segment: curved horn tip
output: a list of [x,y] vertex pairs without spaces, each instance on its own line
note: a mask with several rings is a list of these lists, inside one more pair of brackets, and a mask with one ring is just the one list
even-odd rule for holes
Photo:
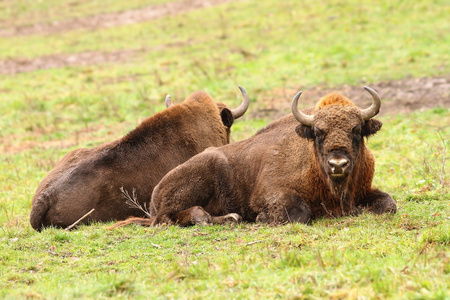
[[298,109],[298,100],[300,97],[303,91],[299,91],[294,97],[292,101],[291,110],[293,115],[298,122],[304,125],[308,126],[312,126],[313,124],[314,115],[309,115],[305,114]]
[[302,93],[302,91],[298,91],[300,92],[297,92],[293,98],[291,108],[293,111],[296,110],[298,110],[298,101]]
[[294,100],[297,101],[298,101],[298,100],[300,97],[302,93],[302,91],[299,91],[299,93],[298,91],[294,97]]
[[240,86],[238,86],[242,94],[243,98],[243,100],[241,104],[238,108],[231,110],[232,116],[233,114],[234,119],[238,119],[240,117],[247,111],[249,104],[249,98],[245,90],[245,89]]
[[381,101],[380,97],[377,92],[373,89],[367,86],[364,86],[364,89],[370,93],[372,97],[372,104],[369,108],[361,110],[363,120],[367,120],[373,117],[378,114],[381,106]]
[[370,93],[372,92],[377,94],[377,92],[373,89],[367,86],[364,86],[364,89]]
[[239,90],[240,88],[241,93],[246,95],[247,94],[245,90],[242,86],[238,85]]
[[171,96],[168,94],[165,99],[166,108],[167,108],[173,105],[173,103],[171,99]]

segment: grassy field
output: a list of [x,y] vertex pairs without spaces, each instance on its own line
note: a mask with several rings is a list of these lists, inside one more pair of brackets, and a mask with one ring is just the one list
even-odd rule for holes
[[80,0],[40,0],[36,1],[32,0],[21,0],[19,1],[4,1],[0,2],[0,23],[5,27],[12,26],[28,26],[36,24],[62,22],[66,20],[78,17],[80,18],[92,15],[124,11],[132,9],[136,9],[150,5],[161,4],[176,1],[164,0],[149,0],[145,1],[137,0],[120,1],[114,0],[105,0],[101,1],[97,0],[92,1]]
[[[28,222],[32,196],[40,181],[62,156],[72,149],[92,146],[121,137],[145,118],[164,109],[164,96],[169,92],[178,103],[196,89],[206,90],[217,100],[233,106],[241,102],[237,84],[246,89],[251,99],[250,111],[232,126],[232,139],[236,141],[249,137],[271,120],[271,116],[260,113],[268,106],[286,110],[291,95],[279,100],[279,90],[306,90],[322,86],[334,88],[346,84],[362,86],[382,81],[449,74],[450,24],[447,20],[450,10],[445,1],[315,1],[238,1],[140,23],[93,30],[62,31],[58,33],[0,37],[0,61],[19,61],[89,53],[89,57],[112,52],[135,50],[134,54],[109,63],[39,69],[31,72],[0,75],[0,298],[199,298],[378,299],[450,299],[450,109],[441,107],[404,114],[383,114],[383,129],[368,142],[377,159],[374,185],[390,193],[398,202],[399,212],[394,215],[375,216],[370,214],[329,220],[317,220],[312,225],[290,224],[281,226],[243,225],[182,228],[174,227],[141,228],[134,225],[110,232],[103,223],[84,226],[70,232],[52,228],[39,233],[32,230]],[[18,0],[0,2],[0,28],[38,24],[144,7],[169,1],[41,1]]]

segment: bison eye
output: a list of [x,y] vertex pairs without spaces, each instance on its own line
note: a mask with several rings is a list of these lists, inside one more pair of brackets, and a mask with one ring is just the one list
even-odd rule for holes
[[356,125],[352,130],[352,134],[356,136],[360,136],[361,134],[362,128],[360,124]]
[[314,127],[314,133],[315,137],[319,140],[323,140],[325,137],[325,133],[323,131],[316,127]]
[[354,139],[358,141],[362,138],[362,128],[360,124],[356,125],[352,130],[352,134]]

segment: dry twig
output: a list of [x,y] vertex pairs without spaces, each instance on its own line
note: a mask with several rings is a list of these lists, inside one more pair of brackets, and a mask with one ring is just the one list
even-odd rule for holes
[[332,213],[329,211],[327,209],[324,203],[322,201],[321,203],[322,208],[323,207],[327,214],[331,216],[333,218],[334,217]]
[[79,219],[71,225],[64,229],[65,230],[67,231],[73,228],[74,227],[85,218],[92,213],[95,209],[91,209],[89,212],[84,215]]
[[247,246],[255,244],[263,242],[261,241],[253,241],[248,243],[245,245]]
[[343,217],[347,215],[347,212],[344,211],[344,201],[346,196],[346,192],[344,191],[341,192],[340,203],[341,213],[341,217]]
[[133,188],[131,197],[130,194],[122,187],[121,186],[120,190],[126,199],[126,204],[127,204],[132,207],[139,209],[144,212],[147,217],[149,218],[151,217],[149,212],[148,209],[144,203],[144,206],[143,206],[138,202],[135,188]]
[[293,223],[292,222],[290,218],[289,214],[286,208],[287,207],[284,207],[286,214],[288,218],[289,223]]

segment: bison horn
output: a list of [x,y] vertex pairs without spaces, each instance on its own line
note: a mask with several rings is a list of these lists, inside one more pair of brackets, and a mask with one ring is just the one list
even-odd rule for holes
[[165,103],[166,107],[167,108],[171,107],[173,104],[172,99],[171,101],[171,96],[169,95],[167,95],[165,99]]
[[291,108],[293,116],[302,124],[308,126],[312,126],[313,122],[314,115],[309,115],[305,114],[298,109],[298,100],[300,97],[302,93],[302,91],[299,91],[294,97],[292,103]]
[[233,114],[234,119],[237,119],[243,115],[247,111],[249,104],[249,99],[247,94],[245,90],[240,86],[238,86],[241,92],[243,97],[243,101],[240,106],[232,110],[231,109],[232,116]]
[[379,113],[381,102],[380,98],[377,92],[369,87],[365,86],[364,89],[368,91],[371,95],[373,99],[373,103],[372,104],[369,108],[365,109],[361,109],[361,114],[364,121],[365,121],[370,119]]

